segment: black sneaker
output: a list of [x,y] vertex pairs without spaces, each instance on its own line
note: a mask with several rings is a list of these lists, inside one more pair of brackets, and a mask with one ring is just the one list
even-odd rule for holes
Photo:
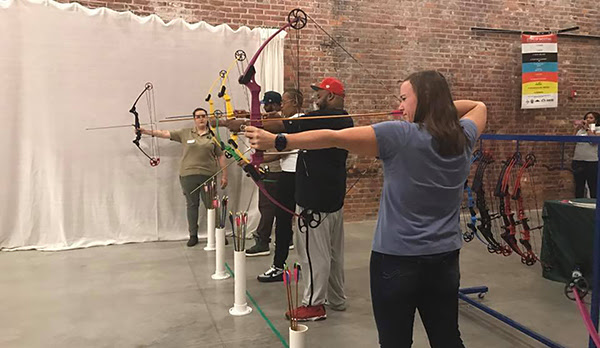
[[198,242],[198,237],[196,236],[190,236],[190,238],[187,243],[187,246],[190,247],[195,246]]
[[258,281],[261,282],[274,282],[283,281],[283,269],[272,265],[266,272],[257,276]]
[[245,254],[249,257],[260,256],[266,256],[270,255],[270,252],[269,245],[260,243],[257,242],[254,246],[246,250]]

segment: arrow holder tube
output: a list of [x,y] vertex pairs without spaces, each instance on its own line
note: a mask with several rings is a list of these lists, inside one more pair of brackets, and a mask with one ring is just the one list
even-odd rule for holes
[[250,314],[252,310],[246,301],[246,250],[236,251],[233,254],[233,265],[236,275],[235,280],[234,299],[233,306],[229,310],[229,314],[236,316],[240,316]]
[[215,244],[215,209],[207,209],[207,244],[204,250],[208,251],[212,251],[216,249]]
[[243,316],[252,313],[252,308],[247,305],[246,299],[245,294],[246,296],[246,259],[245,250],[240,251],[234,251],[234,269],[235,273],[234,292],[234,306],[229,309],[229,313],[234,316]]
[[210,277],[214,280],[223,280],[228,278],[231,276],[226,272],[225,265],[225,230],[221,228],[217,228],[215,231],[216,246],[215,261],[215,273]]
[[292,348],[305,348],[306,346],[307,334],[308,328],[306,325],[298,324],[296,330],[293,330],[290,326],[289,331],[289,343],[290,341],[289,347]]

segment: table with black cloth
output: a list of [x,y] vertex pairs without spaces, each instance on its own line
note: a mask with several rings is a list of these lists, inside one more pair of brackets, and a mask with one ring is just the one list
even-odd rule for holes
[[[573,205],[567,201],[549,200],[544,203],[542,216],[544,221],[541,259],[544,265],[550,267],[543,267],[543,278],[565,283],[569,282],[573,270],[577,265],[590,285],[593,273],[593,245],[595,229],[595,209]],[[595,199],[571,199],[570,202],[585,203],[596,203]]]

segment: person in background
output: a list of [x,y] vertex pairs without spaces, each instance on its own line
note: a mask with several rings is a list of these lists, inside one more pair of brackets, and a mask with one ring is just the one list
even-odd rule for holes
[[[597,186],[598,154],[598,145],[589,143],[576,143],[572,164],[573,173],[575,184],[575,198],[585,198],[585,187],[587,183],[589,190],[590,198],[596,198]],[[597,134],[591,127],[599,126],[600,116],[598,112],[591,111],[584,114],[583,121],[576,124],[578,128],[576,135],[583,136],[594,136]]]
[[221,188],[224,189],[227,185],[227,176],[226,159],[219,146],[214,143],[210,136],[207,126],[207,111],[202,108],[197,108],[193,111],[194,127],[171,131],[167,130],[149,130],[140,128],[141,133],[178,142],[183,145],[183,153],[181,159],[179,173],[180,182],[186,201],[189,236],[187,246],[192,247],[198,243],[198,211],[201,199],[199,190],[195,189],[223,168],[221,174]]
[[[270,245],[273,226],[278,208],[259,190],[259,201],[258,205],[260,216],[259,224],[254,234],[255,244],[246,250],[246,255],[250,257],[259,256],[266,256],[270,255]],[[281,173],[281,169],[278,158],[272,158],[269,162],[265,161],[260,165],[267,172],[263,181],[266,190],[272,197],[277,197],[277,186]],[[281,111],[282,105],[282,96],[277,92],[273,91],[269,91],[264,94],[262,102],[265,111],[269,113]]]
[[[274,254],[273,263],[268,270],[257,277],[258,281],[263,282],[270,282],[283,281],[283,269],[289,253],[288,245],[292,245],[291,243],[293,235],[292,225],[293,215],[277,207],[276,212],[275,252]],[[295,195],[295,185],[296,165],[298,156],[297,150],[293,150],[292,153],[283,155],[265,155],[265,161],[279,158],[282,171],[279,176],[276,190],[277,196],[277,200],[290,210],[294,211],[296,206]],[[295,118],[302,115],[303,95],[299,90],[291,89],[285,91],[282,98],[281,111],[283,117]]]

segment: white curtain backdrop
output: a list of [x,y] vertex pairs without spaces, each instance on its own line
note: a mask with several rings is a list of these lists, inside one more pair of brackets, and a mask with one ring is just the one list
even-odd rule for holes
[[[203,22],[189,24],[180,19],[165,23],[158,16],[138,17],[129,12],[117,12],[104,8],[90,10],[77,4],[60,4],[52,1],[0,0],[0,118],[3,134],[0,138],[0,157],[4,166],[0,173],[0,250],[58,250],[119,243],[184,239],[188,234],[185,216],[185,201],[178,181],[178,168],[182,145],[163,139],[159,140],[161,164],[153,168],[133,144],[134,133],[132,127],[87,131],[86,127],[132,124],[133,118],[128,111],[147,81],[153,82],[157,117],[188,114],[197,106],[209,108],[204,99],[218,72],[232,64],[235,50],[244,49],[249,60],[272,29],[251,29],[244,27],[234,31],[227,25],[211,26]],[[236,164],[229,167],[229,185],[225,193],[230,196],[231,210],[248,210],[251,217],[248,231],[253,231],[258,222],[257,189]],[[283,84],[283,33],[269,45],[265,57],[257,63],[257,79],[264,89],[282,90]],[[235,108],[249,110],[246,88],[237,83],[238,71],[234,67],[228,87]],[[159,129],[175,129],[192,126],[191,121],[173,123],[158,123]],[[137,107],[142,122],[148,121],[148,109],[143,97]],[[206,212],[201,209],[200,236],[206,235]],[[224,111],[223,102],[214,90],[215,107]],[[150,138],[142,138],[142,147],[149,150]]]

